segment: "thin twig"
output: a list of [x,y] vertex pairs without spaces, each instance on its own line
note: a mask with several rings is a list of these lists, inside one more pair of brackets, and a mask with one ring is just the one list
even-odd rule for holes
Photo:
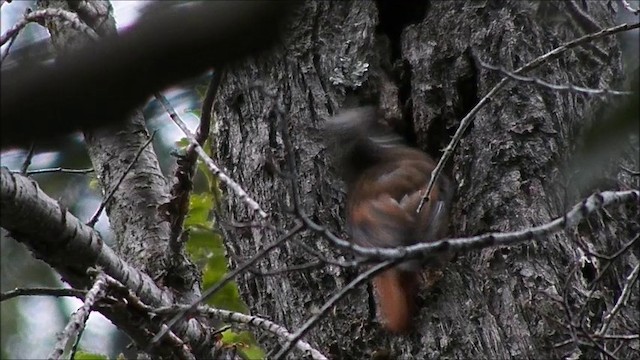
[[187,138],[194,147],[195,150],[213,174],[222,182],[234,191],[240,200],[246,204],[264,220],[268,217],[267,213],[263,210],[257,202],[251,198],[243,188],[237,183],[223,172],[207,154],[194,138],[194,136],[182,119],[178,115],[165,97],[159,93],[156,93],[155,96],[163,106],[173,121],[185,134]]
[[[257,328],[273,334],[284,340],[293,340],[293,336],[285,327],[267,319],[257,316],[244,314],[232,311],[211,308],[207,306],[199,306],[196,310],[199,314],[220,320],[227,323],[235,323]],[[323,354],[306,342],[299,339],[295,341],[295,347],[302,351],[306,354],[310,355],[312,359],[323,360],[328,359]],[[168,314],[172,314],[177,311],[188,310],[188,306],[171,306],[173,307],[162,308],[151,310],[159,315]]]
[[315,257],[321,261],[328,264],[346,268],[360,266],[364,264],[364,261],[359,260],[347,261],[340,261],[328,258],[329,257],[323,256],[321,252],[306,244],[302,241],[296,238],[293,243],[303,248],[304,251]]
[[589,251],[589,255],[593,255],[595,257],[606,260],[611,261],[615,260],[618,257],[625,252],[634,245],[634,243],[640,240],[640,234],[636,234],[636,236],[626,244],[621,247],[618,251],[611,255],[604,255],[591,251]]
[[137,161],[142,153],[146,148],[153,140],[156,132],[154,131],[149,138],[140,148],[135,155],[132,161],[127,167],[118,181],[105,198],[101,203],[97,210],[91,218],[86,224],[92,228],[98,220],[107,203],[109,202],[124,180],[129,173],[135,165]]
[[598,342],[596,340],[592,335],[587,328],[585,323],[583,323],[581,327],[582,335],[586,338],[604,355],[613,360],[619,360],[619,358],[609,351]]
[[86,294],[87,291],[78,289],[70,288],[18,288],[6,292],[0,293],[0,302],[13,298],[21,296],[44,296],[67,297],[72,297],[83,298]]
[[31,164],[34,155],[35,149],[35,143],[31,143],[30,147],[21,167],[20,172],[21,175],[26,175],[28,169]]
[[[170,244],[170,248],[173,254],[179,254],[182,245],[180,241],[185,219],[188,212],[190,193],[193,188],[193,177],[196,171],[197,155],[194,144],[190,144],[184,155],[179,158],[176,169],[174,173],[175,181],[171,189],[172,198],[168,207],[171,227]],[[216,69],[211,78],[201,108],[200,122],[194,138],[199,145],[203,146],[209,134],[214,101],[222,78],[222,69]]]
[[[87,174],[95,171],[93,168],[81,169],[75,169],[59,167],[52,167],[54,168],[49,168],[30,170],[26,172],[26,175],[42,174],[49,173],[57,173],[78,174]],[[20,173],[20,171],[12,171],[12,173]]]
[[[431,192],[436,181],[443,169],[445,164],[450,158],[466,130],[480,109],[488,103],[492,97],[508,83],[512,80],[506,76],[488,92],[461,121],[459,126],[451,140],[445,148],[442,156],[438,162],[436,168],[432,171],[430,180],[419,205],[416,211],[419,213],[425,201],[429,199]],[[602,30],[598,32],[592,33],[566,43],[541,56],[540,56],[514,71],[513,74],[519,74],[535,68],[548,61],[555,59],[562,53],[579,45],[593,40],[602,37],[634,29],[640,27],[640,23],[630,25],[624,24]]]
[[347,295],[351,291],[361,284],[367,281],[377,274],[392,266],[398,262],[397,260],[389,260],[378,264],[365,271],[325,302],[315,315],[308,320],[296,331],[288,341],[273,358],[276,359],[284,359],[295,343],[305,335],[309,330],[315,326],[318,321],[324,318],[326,314],[336,303]]
[[566,8],[568,12],[573,18],[577,24],[581,27],[583,31],[588,32],[593,32],[600,31],[602,28],[592,17],[581,9],[575,2],[575,0],[571,0],[567,1],[564,1]]
[[553,90],[562,91],[570,91],[579,92],[591,95],[608,96],[608,95],[621,96],[626,96],[634,94],[630,91],[625,91],[611,90],[606,88],[602,89],[594,89],[578,86],[571,84],[559,85],[550,83],[538,78],[521,76],[510,71],[501,66],[496,66],[483,62],[481,59],[477,58],[478,63],[483,67],[490,70],[498,71],[507,76],[515,80],[527,83],[533,83]]
[[609,312],[604,315],[603,319],[603,323],[598,331],[594,335],[601,336],[605,335],[609,328],[613,319],[616,315],[626,303],[630,295],[631,289],[634,285],[638,278],[640,271],[640,263],[633,268],[633,269],[629,275],[627,276],[625,286],[624,284],[623,290],[613,308]]
[[575,317],[570,305],[569,296],[569,292],[571,288],[572,281],[581,263],[577,262],[572,267],[570,272],[563,287],[562,307],[569,322],[568,331],[569,331],[574,343],[577,344],[578,340],[576,329],[580,328],[575,322]]
[[[117,298],[121,298],[126,306],[135,309],[134,311],[146,312],[149,313],[153,312],[153,308],[143,303],[141,299],[130,289],[114,278],[105,274],[105,280],[109,287],[110,294]],[[179,337],[169,330],[167,336],[165,337],[174,354],[177,359],[186,360],[195,360],[195,358],[191,351],[190,347],[185,344]]]
[[286,234],[282,236],[274,242],[265,247],[250,259],[232,271],[228,272],[223,278],[214,285],[203,292],[203,294],[187,308],[182,310],[167,322],[166,324],[151,341],[150,345],[157,343],[175,324],[189,314],[196,310],[198,305],[204,302],[239,274],[252,266],[258,261],[268,254],[272,250],[280,245],[303,229],[303,225],[298,223]]
[[302,270],[305,270],[318,267],[324,263],[320,259],[315,261],[309,262],[303,264],[292,266],[285,268],[278,269],[267,271],[261,271],[254,269],[248,269],[253,274],[259,276],[270,276],[279,275],[292,272],[298,272]]
[[64,330],[58,335],[58,340],[49,356],[49,359],[58,359],[62,356],[67,345],[70,340],[80,336],[80,334],[84,328],[92,308],[96,302],[102,299],[106,293],[107,284],[104,273],[102,273],[97,276],[96,280],[91,288],[86,294],[83,304],[71,317]]

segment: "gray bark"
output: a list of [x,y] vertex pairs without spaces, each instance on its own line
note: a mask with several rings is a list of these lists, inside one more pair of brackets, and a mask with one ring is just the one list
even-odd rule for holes
[[[511,70],[597,27],[612,26],[612,17],[605,3],[589,2],[586,10],[570,1],[432,2],[422,9],[405,9],[404,15],[376,8],[381,2],[350,2],[309,2],[297,13],[282,44],[268,54],[231,66],[221,87],[216,108],[215,154],[220,162],[268,212],[277,230],[224,227],[231,263],[239,264],[293,226],[289,183],[273,169],[296,174],[304,210],[316,220],[344,236],[344,187],[329,168],[319,127],[342,107],[379,98],[388,118],[395,121],[403,115],[409,122],[398,126],[435,157],[454,132],[460,119],[501,77],[497,73],[480,68],[471,57],[472,52],[483,60]],[[307,335],[307,340],[333,358],[369,358],[373,356],[412,358],[547,359],[583,353],[590,358],[601,352],[589,342],[553,346],[571,338],[571,332],[553,320],[567,322],[564,296],[576,314],[588,304],[589,326],[597,330],[604,314],[617,299],[630,269],[638,263],[638,252],[627,252],[614,262],[595,287],[603,296],[586,299],[593,266],[598,275],[604,263],[575,267],[584,246],[610,255],[637,234],[637,205],[594,217],[579,227],[547,239],[509,248],[492,248],[458,256],[435,287],[423,292],[415,332],[405,337],[390,336],[373,320],[366,286],[343,299],[329,315]],[[554,91],[514,82],[479,112],[457,150],[449,170],[458,184],[450,236],[474,235],[489,231],[512,231],[548,222],[594,189],[575,189],[571,177],[562,170],[576,149],[578,136],[605,102],[582,94]],[[325,266],[314,269],[261,277],[248,272],[239,279],[240,288],[253,313],[264,315],[294,331],[330,296],[355,276],[356,270]],[[574,50],[528,74],[551,82],[615,88],[621,77],[620,53],[614,38],[609,37]],[[347,258],[316,233],[306,232],[271,252],[256,268],[262,271],[284,268],[314,260],[295,243],[302,242],[333,258]],[[271,98],[264,91],[274,93],[286,112],[298,168],[288,169]],[[222,207],[221,220],[247,221],[252,218],[245,205],[230,193]],[[610,329],[613,334],[638,328],[638,311],[626,306]],[[625,359],[637,354],[637,341],[599,341],[610,350],[620,346],[616,356]],[[619,177],[619,181],[638,188],[632,179]],[[639,300],[636,286],[629,301]],[[275,343],[262,339],[268,350]],[[570,292],[563,294],[568,280]],[[607,188],[623,187],[616,182]],[[380,17],[384,25],[376,29]]]

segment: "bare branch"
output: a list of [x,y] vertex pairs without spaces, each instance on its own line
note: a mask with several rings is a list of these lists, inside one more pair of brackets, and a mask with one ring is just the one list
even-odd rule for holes
[[293,243],[303,248],[304,251],[315,257],[321,261],[325,263],[341,267],[354,267],[359,266],[364,264],[364,261],[359,260],[349,261],[340,261],[329,258],[325,256],[319,251],[308,245],[296,238]]
[[159,93],[154,94],[168,113],[171,118],[176,124],[185,134],[193,147],[197,153],[213,174],[219,178],[223,183],[234,191],[240,200],[246,204],[251,209],[259,215],[262,219],[266,219],[268,216],[266,213],[255,200],[253,200],[241,186],[223,172],[205,152],[186,125],[178,115],[165,97]]
[[10,291],[4,292],[0,294],[0,302],[13,298],[21,296],[44,296],[67,297],[75,297],[80,298],[84,297],[87,291],[85,290],[70,288],[17,288]]
[[[195,147],[192,143],[188,148],[184,156],[180,156],[177,162],[177,166],[174,173],[175,181],[171,189],[172,198],[167,206],[169,218],[169,222],[171,225],[170,246],[169,247],[174,254],[179,254],[180,250],[182,246],[180,240],[183,229],[185,219],[188,212],[190,192],[193,188],[193,177],[196,171],[197,157]],[[203,146],[209,134],[213,104],[222,78],[222,69],[216,69],[212,76],[203,101],[201,110],[200,123],[198,129],[194,138],[200,146]]]
[[200,298],[195,301],[187,308],[182,310],[167,322],[163,328],[152,340],[152,344],[157,342],[179,321],[189,314],[196,310],[198,305],[204,302],[208,299],[236,276],[254,265],[257,261],[261,259],[272,250],[286,241],[303,229],[303,224],[297,224],[289,231],[274,242],[265,247],[250,259],[232,271],[228,272],[223,278],[214,285],[203,292]]
[[29,148],[28,152],[22,165],[20,170],[20,174],[24,175],[27,174],[28,167],[30,166],[32,159],[34,155],[35,148],[35,144],[33,143],[32,143]]
[[[116,255],[113,250],[104,244],[94,229],[85,225],[43,192],[33,180],[17,174],[13,174],[4,167],[0,167],[0,226],[9,231],[14,239],[25,244],[34,252],[36,257],[45,261],[57,270],[68,283],[77,288],[83,288],[91,285],[86,272],[88,268],[99,266],[103,271],[129,288],[134,289],[141,300],[153,307],[167,306],[175,302],[175,297],[170,291],[160,289],[148,275],[134,268]],[[101,307],[100,311],[133,339],[140,347],[146,347],[157,328],[155,323],[132,322],[125,307]],[[176,334],[188,338],[190,347],[199,349],[202,344],[210,340],[202,325],[193,320],[174,325]],[[167,348],[154,347],[149,350],[153,354],[166,354]],[[171,353],[181,352],[180,348],[171,347]]]
[[575,2],[575,0],[569,0],[564,2],[569,13],[580,27],[581,27],[583,31],[590,32],[594,32],[599,31],[602,29],[592,17],[581,9]]
[[589,95],[610,96],[610,95],[617,96],[626,96],[634,94],[630,91],[625,91],[611,90],[606,88],[604,89],[595,89],[587,88],[571,84],[559,85],[550,83],[535,77],[526,77],[518,75],[500,66],[493,65],[483,62],[480,58],[476,57],[476,59],[481,66],[487,69],[498,71],[515,80],[527,83],[533,83],[553,90],[562,91],[570,91],[584,93]]
[[603,319],[603,323],[598,331],[596,331],[595,335],[600,336],[606,335],[606,333],[613,319],[616,315],[626,303],[630,295],[631,289],[637,281],[640,270],[640,264],[637,264],[630,273],[627,277],[623,290],[613,308],[609,312],[604,315]]
[[58,340],[49,356],[49,359],[59,359],[63,354],[67,346],[72,340],[75,344],[77,338],[79,340],[80,334],[83,330],[90,313],[95,303],[103,298],[106,293],[107,284],[104,273],[100,273],[97,277],[96,280],[91,288],[86,294],[83,305],[73,314],[62,332],[58,337]]
[[[26,175],[42,174],[49,173],[57,173],[78,174],[87,174],[95,171],[93,168],[81,169],[75,169],[59,167],[55,167],[53,168],[49,168],[30,170],[26,172]],[[21,171],[11,171],[20,175]]]
[[85,24],[75,13],[65,10],[57,8],[50,8],[46,9],[33,11],[25,14],[24,18],[17,22],[15,25],[0,36],[0,45],[4,45],[9,39],[14,36],[28,24],[32,22],[38,22],[46,20],[47,18],[56,17],[68,21],[71,27],[84,33],[94,40],[98,39],[98,36],[95,31]]
[[411,246],[394,248],[376,248],[359,246],[337,237],[325,228],[315,223],[304,214],[300,214],[301,219],[309,229],[321,233],[339,247],[348,249],[358,255],[375,259],[390,259],[425,258],[443,252],[453,252],[475,250],[488,247],[512,245],[531,240],[543,240],[547,236],[566,228],[574,226],[591,213],[606,206],[628,202],[637,201],[640,197],[640,191],[636,190],[626,191],[609,191],[594,194],[574,206],[565,216],[559,217],[548,223],[519,231],[504,233],[489,233],[472,237],[447,239],[426,243],[420,243]]
[[87,223],[88,226],[93,227],[98,220],[107,203],[109,202],[124,180],[133,168],[144,150],[153,140],[155,135],[155,130],[147,141],[142,145],[135,155],[133,159],[122,174],[120,178],[115,185],[109,192],[107,196],[104,198],[99,207],[94,214]]
[[300,271],[318,267],[324,263],[320,260],[315,261],[309,262],[298,265],[292,266],[286,268],[276,269],[268,271],[260,271],[253,269],[248,270],[253,274],[259,276],[269,276],[278,275],[291,272],[298,272]]
[[629,174],[629,175],[634,176],[640,176],[640,171],[636,171],[623,166],[620,166],[621,169]]
[[[321,352],[314,348],[308,343],[299,339],[293,340],[293,335],[285,327],[264,318],[257,316],[244,314],[232,311],[211,308],[207,306],[199,306],[196,311],[200,314],[212,318],[218,319],[224,322],[229,323],[242,324],[250,327],[254,327],[271,333],[284,340],[295,341],[295,347],[307,354],[313,359],[324,360],[328,359]],[[188,306],[170,306],[172,307],[161,308],[150,310],[158,314],[173,314],[178,311],[188,310]]]
[[635,9],[631,6],[627,0],[619,0],[619,1],[626,10],[635,15],[638,15],[640,12],[640,8],[636,9]]
[[388,260],[374,266],[361,274],[326,301],[321,308],[294,333],[288,341],[273,358],[276,359],[284,359],[295,343],[301,338],[322,319],[326,316],[327,312],[340,300],[362,283],[366,282],[374,276],[384,270],[400,262],[396,260]]

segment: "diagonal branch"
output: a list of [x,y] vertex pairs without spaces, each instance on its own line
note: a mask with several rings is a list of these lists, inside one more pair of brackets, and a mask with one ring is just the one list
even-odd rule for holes
[[[114,278],[133,291],[145,303],[155,307],[168,306],[175,302],[175,296],[168,290],[160,289],[149,276],[133,267],[116,255],[112,249],[105,245],[95,230],[84,224],[41,190],[35,181],[21,175],[11,173],[6,167],[0,167],[0,226],[9,231],[14,239],[24,244],[34,252],[34,256],[44,261],[57,270],[72,287],[81,289],[91,286],[92,282],[87,274],[88,268],[99,267],[108,275]],[[151,336],[159,327],[149,319],[147,323],[133,320],[125,307],[100,308],[102,313],[130,336],[138,346],[145,347],[150,344]],[[209,341],[205,326],[181,322],[173,328],[177,335],[187,340],[191,347],[196,348]],[[159,347],[154,347],[150,350],[155,354],[168,351]]]
[[182,119],[177,114],[171,105],[165,97],[158,92],[155,96],[160,102],[169,114],[171,118],[176,124],[185,134],[196,152],[214,175],[218,177],[224,184],[233,190],[241,201],[245,203],[248,207],[259,215],[262,219],[266,219],[268,216],[266,213],[255,200],[248,195],[241,185],[236,182],[224,173],[206,153]]
[[268,254],[272,250],[279,246],[301,231],[303,228],[303,224],[296,224],[291,230],[272,243],[266,246],[250,259],[232,271],[228,272],[223,278],[214,285],[203,292],[200,298],[195,301],[187,308],[182,310],[167,322],[161,331],[156,334],[152,341],[154,343],[158,341],[183,318],[197,309],[197,306],[203,303],[239,274],[253,266],[258,261]]
[[387,260],[368,269],[357,277],[326,301],[320,309],[295,332],[284,346],[274,357],[276,359],[284,359],[287,354],[292,348],[297,341],[301,338],[322,319],[326,316],[327,312],[340,300],[345,297],[348,293],[356,288],[361,284],[367,281],[377,274],[398,263],[398,260]]
[[58,359],[62,356],[67,345],[72,340],[77,344],[83,331],[91,311],[95,303],[106,296],[106,292],[107,284],[104,273],[99,273],[93,285],[86,294],[83,304],[71,317],[61,334],[58,335],[58,340],[49,356],[49,359]]
[[[291,11],[299,5],[291,2],[213,2],[199,1],[181,5],[171,4],[154,12],[146,12],[134,26],[118,36],[110,36],[76,52],[65,60],[46,66],[20,66],[2,71],[1,142],[3,147],[23,143],[34,138],[43,138],[68,133],[79,128],[92,129],[124,119],[133,108],[142,104],[150,95],[182,80],[202,73],[209,69],[264,50],[277,41],[279,29]],[[109,106],[104,106],[104,99],[109,99]]]
[[[190,193],[193,188],[193,178],[196,172],[197,156],[195,146],[191,144],[184,155],[179,157],[174,175],[175,181],[171,189],[171,199],[167,207],[169,214],[169,222],[171,225],[170,248],[174,254],[179,253],[181,246],[179,241],[182,233],[185,219],[188,212]],[[216,69],[213,74],[208,87],[202,104],[201,113],[200,124],[194,138],[198,145],[203,146],[209,134],[210,129],[213,104],[222,78],[223,73],[223,69]]]
[[136,164],[140,156],[145,149],[153,140],[155,136],[155,131],[144,144],[140,148],[136,153],[132,161],[122,173],[120,177],[113,187],[109,191],[109,192],[101,202],[99,207],[94,214],[86,224],[91,227],[95,226],[95,225],[99,218],[106,205],[113,197],[115,193],[118,189],[126,177],[131,171]]
[[[294,335],[289,332],[286,328],[267,319],[257,316],[240,313],[226,310],[211,308],[207,306],[199,306],[196,311],[202,315],[217,319],[229,323],[242,324],[248,326],[257,328],[266,331],[275,335],[282,339],[293,341],[298,349],[309,355],[315,360],[327,360],[326,356],[306,342],[298,339],[294,340]],[[187,310],[188,306],[182,306],[176,307],[160,308],[153,310],[148,310],[160,314],[173,314],[177,310]]]

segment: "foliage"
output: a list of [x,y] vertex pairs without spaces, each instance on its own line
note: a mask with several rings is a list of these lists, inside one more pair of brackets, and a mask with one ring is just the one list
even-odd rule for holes
[[[212,212],[220,201],[221,197],[218,181],[203,164],[199,161],[196,177],[200,176],[206,179],[207,188],[199,192],[195,189],[190,198],[189,212],[185,222],[185,228],[189,233],[189,240],[187,244],[187,250],[193,260],[199,267],[203,274],[203,289],[213,286],[223,278],[228,270],[223,241],[219,233],[214,230],[216,225],[212,218]],[[247,307],[241,299],[238,288],[235,282],[229,282],[208,301],[208,305],[218,308],[244,313],[248,313]],[[252,334],[246,331],[238,332],[228,330],[223,333],[223,343],[228,346],[234,346],[250,359],[264,358],[264,353],[258,346]],[[182,139],[179,144],[186,145],[188,140]]]

